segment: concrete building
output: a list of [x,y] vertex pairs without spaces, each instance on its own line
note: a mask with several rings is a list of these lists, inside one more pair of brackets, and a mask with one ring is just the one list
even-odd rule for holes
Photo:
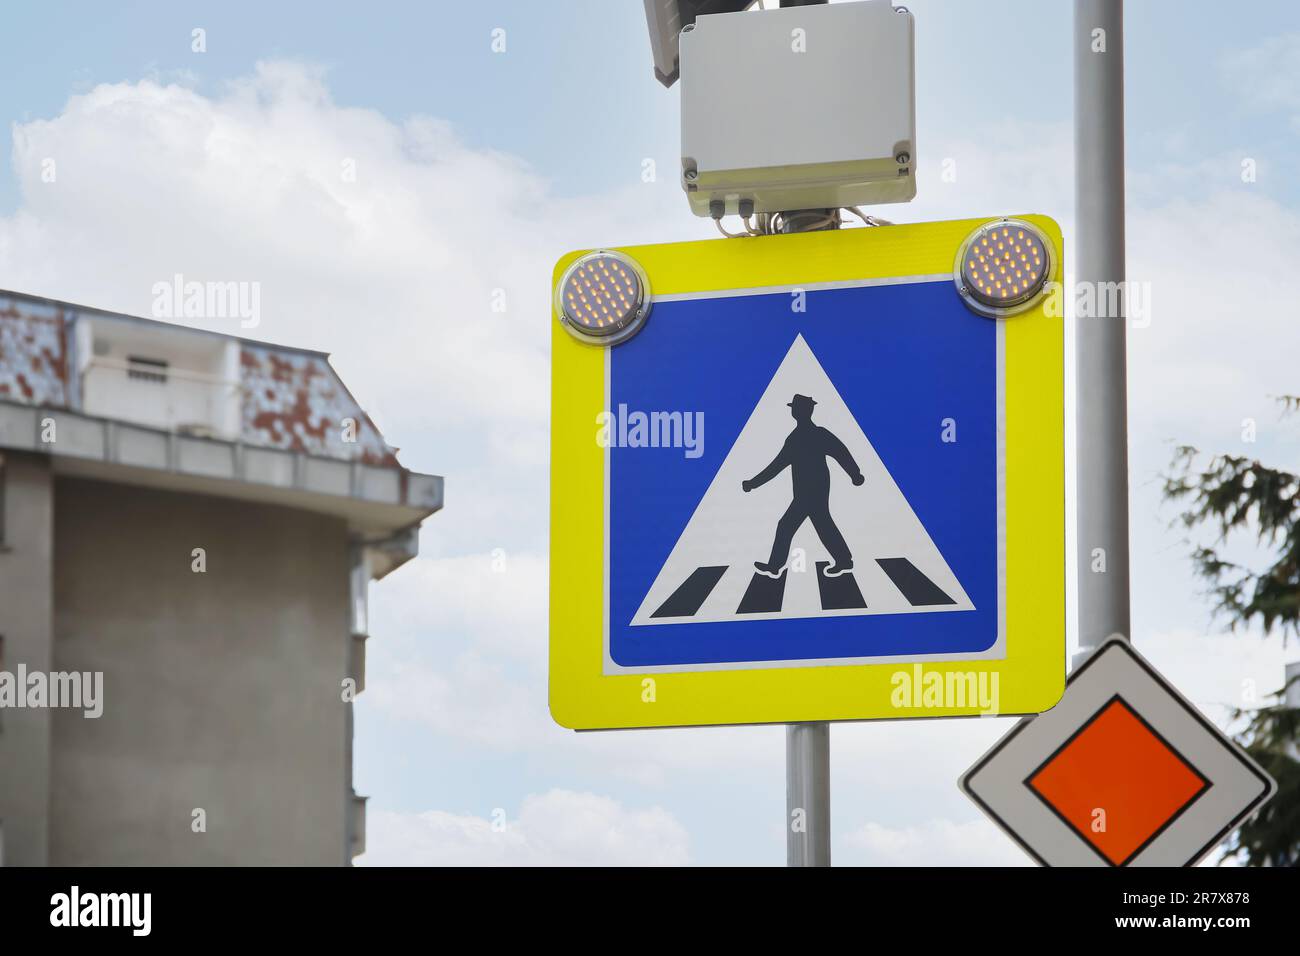
[[83,675],[87,689],[102,674],[101,716],[68,707],[0,705],[0,843],[6,865],[167,864],[346,864],[365,847],[365,804],[352,787],[352,687],[364,689],[367,585],[416,555],[418,524],[443,506],[443,479],[407,471],[323,355],[0,291],[0,673],[14,690],[18,674]]

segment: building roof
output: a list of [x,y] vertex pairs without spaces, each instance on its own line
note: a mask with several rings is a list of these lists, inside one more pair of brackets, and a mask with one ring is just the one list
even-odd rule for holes
[[372,567],[377,578],[415,554],[413,528],[443,506],[443,478],[409,472],[329,363],[327,353],[290,347],[18,293],[0,291],[0,448],[49,455],[58,473],[281,504],[339,515],[358,537],[375,545]]
[[138,316],[36,295],[0,289],[0,313],[4,310],[7,302],[17,308],[20,303],[32,310],[42,306],[51,311],[74,315],[98,316],[123,321],[140,324],[142,328],[154,328],[162,332],[180,331],[196,335],[232,340],[242,343],[285,352],[291,352],[328,359],[332,353],[282,344],[195,327],[182,325],[162,319]]

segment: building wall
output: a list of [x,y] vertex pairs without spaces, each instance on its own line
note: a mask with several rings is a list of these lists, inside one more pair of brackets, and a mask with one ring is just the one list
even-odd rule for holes
[[[49,671],[51,657],[53,572],[52,568],[53,482],[47,457],[7,452],[3,453],[3,537],[0,548],[0,669],[16,674],[21,663],[30,671]],[[47,835],[50,794],[50,750],[51,712],[47,709],[0,709],[0,820],[5,865],[41,865],[47,863]]]
[[[267,864],[340,865],[349,862],[350,706],[340,699],[350,648],[347,534],[343,521],[305,511],[60,477],[55,484],[53,669],[104,672],[104,713],[96,720],[68,710],[53,713],[50,784],[50,864]],[[207,573],[191,571],[194,548],[206,549]],[[206,833],[191,829],[196,807],[206,812]]]

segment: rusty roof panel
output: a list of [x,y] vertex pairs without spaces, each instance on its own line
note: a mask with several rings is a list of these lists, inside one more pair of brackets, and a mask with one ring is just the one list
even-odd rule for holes
[[396,455],[323,357],[243,343],[241,347],[242,436],[245,442],[386,466],[397,466]]
[[0,298],[0,400],[16,401],[39,406],[66,407],[68,400],[68,361],[65,345],[65,320],[62,310],[42,304],[29,303],[5,296]]

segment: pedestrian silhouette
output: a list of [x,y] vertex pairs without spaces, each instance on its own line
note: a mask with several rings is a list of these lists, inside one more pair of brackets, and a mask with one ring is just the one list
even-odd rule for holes
[[755,562],[755,569],[769,577],[778,577],[786,566],[793,537],[805,520],[809,520],[834,562],[824,573],[831,577],[853,570],[851,553],[829,510],[830,473],[825,459],[834,458],[849,476],[855,486],[862,486],[864,478],[855,461],[842,441],[826,428],[813,423],[811,419],[816,402],[810,397],[796,394],[788,404],[796,424],[774,459],[753,478],[742,482],[743,491],[748,492],[768,482],[787,467],[791,468],[793,500],[777,524],[771,553],[767,563]]

